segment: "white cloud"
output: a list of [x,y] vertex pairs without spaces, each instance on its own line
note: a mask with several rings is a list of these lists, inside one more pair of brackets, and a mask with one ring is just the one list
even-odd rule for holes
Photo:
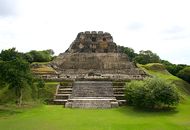
[[17,17],[0,18],[0,49],[10,48],[11,47],[16,46],[19,51],[28,51],[34,49],[39,49],[37,50],[52,48],[57,54],[65,51],[76,37],[78,32],[90,30],[105,31],[111,33],[116,43],[122,45],[134,48],[136,52],[143,49],[146,50],[151,50],[161,56],[161,58],[168,60],[175,63],[185,63],[190,64],[190,58],[188,50],[190,41],[190,20],[189,15],[190,9],[188,0],[161,0],[157,1],[153,0],[135,0],[131,1],[127,0],[98,0],[94,1],[84,0],[40,0],[17,0]]
[[9,16],[17,14],[16,13],[16,0],[0,0],[0,17],[5,17]]

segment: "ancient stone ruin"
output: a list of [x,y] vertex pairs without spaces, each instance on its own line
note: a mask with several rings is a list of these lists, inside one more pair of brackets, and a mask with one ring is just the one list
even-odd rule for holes
[[61,53],[52,63],[52,67],[59,73],[59,78],[68,79],[86,79],[84,80],[91,79],[104,79],[117,80],[122,79],[120,80],[137,79],[142,79],[145,75],[144,71],[140,70],[137,68],[135,66],[132,62],[130,62],[128,57],[126,54],[118,52],[117,45],[113,42],[113,38],[112,37],[109,33],[98,32],[90,32],[88,31],[83,33],[83,32],[78,34],[76,38],[69,48],[65,53]]
[[128,57],[125,53],[120,53],[116,43],[114,43],[111,34],[107,33],[103,33],[102,31],[97,32],[93,31],[92,32],[86,31],[78,34],[76,38],[70,46],[65,53],[61,53],[50,65],[57,71],[59,75],[59,79],[68,80],[72,80],[74,81],[70,88],[72,90],[67,93],[67,87],[62,86],[58,86],[54,101],[63,103],[67,107],[76,108],[74,107],[85,108],[106,108],[117,107],[119,102],[123,102],[122,96],[124,96],[124,92],[122,87],[114,89],[113,83],[114,81],[139,80],[143,79],[146,75],[146,73],[135,66],[134,63],[130,62]]

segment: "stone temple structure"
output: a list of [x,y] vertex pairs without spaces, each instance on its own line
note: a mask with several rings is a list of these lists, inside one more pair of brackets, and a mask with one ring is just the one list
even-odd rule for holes
[[[66,51],[65,53],[61,53],[50,65],[59,73],[59,78],[67,80],[73,80],[74,82],[70,88],[71,90],[64,99],[64,103],[66,107],[71,107],[71,108],[75,107],[90,108],[107,108],[114,107],[118,106],[118,101],[116,96],[114,96],[114,92],[112,84],[113,81],[120,81],[131,80],[135,79],[140,80],[146,76],[145,72],[137,68],[134,63],[130,62],[128,57],[125,53],[120,53],[118,47],[114,42],[112,37],[110,33],[105,33],[101,31],[97,32],[93,31],[91,32],[88,31],[84,32],[78,33],[77,37]],[[64,94],[58,92],[65,88],[62,85],[62,89],[58,88],[57,90],[57,94],[55,100],[59,101],[59,96],[64,98]]]
[[137,79],[142,79],[145,74],[144,71],[140,70],[137,68],[135,66],[132,62],[130,62],[128,57],[126,54],[118,52],[117,45],[113,41],[113,40],[112,36],[108,33],[104,33],[101,31],[97,32],[93,31],[94,32],[85,31],[87,32],[82,32],[78,34],[76,38],[71,45],[66,51],[65,53],[61,53],[52,63],[52,67],[59,73],[59,77],[65,79],[108,79],[117,80],[122,79],[120,80]]

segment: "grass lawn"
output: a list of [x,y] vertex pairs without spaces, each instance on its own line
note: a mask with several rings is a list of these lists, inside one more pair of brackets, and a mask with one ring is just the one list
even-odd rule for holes
[[45,105],[35,108],[15,109],[8,107],[10,109],[0,108],[0,130],[190,130],[190,98],[184,102],[178,106],[178,107],[175,111],[165,112],[150,112],[135,110],[131,107],[122,107],[114,109],[67,109],[60,106],[49,105]]

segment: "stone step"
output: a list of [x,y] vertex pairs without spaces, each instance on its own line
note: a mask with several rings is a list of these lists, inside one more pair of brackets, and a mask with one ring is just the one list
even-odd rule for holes
[[94,98],[90,99],[82,99],[76,98],[78,99],[69,99],[65,106],[65,107],[74,108],[109,108],[118,107],[118,101],[117,103],[115,99],[114,101],[111,99],[98,99]]
[[59,105],[66,105],[64,104],[68,101],[65,99],[55,99],[53,100],[54,104]]
[[72,88],[72,86],[59,86],[60,89],[68,88]]
[[65,107],[76,108],[107,108],[118,107],[118,103],[115,97],[114,96],[112,82],[106,81],[75,81],[73,85],[73,88],[72,93],[70,97],[66,103]]
[[68,84],[64,86],[62,85],[58,85],[57,87],[56,94],[54,96],[54,101],[53,99],[54,103],[55,104],[65,105],[65,104],[67,101],[69,97],[72,93],[72,84],[74,83],[66,83]]
[[114,92],[114,95],[118,95],[119,94],[123,95],[124,93],[125,92],[121,92],[117,91],[119,92]]
[[125,98],[125,94],[114,94],[114,97],[118,100],[124,100]]
[[119,105],[121,106],[122,105],[126,104],[126,100],[117,100]]
[[113,90],[125,90],[125,88],[123,87],[116,87],[118,88],[113,87]]
[[57,94],[71,94],[72,92],[72,90],[58,90]]
[[62,91],[72,91],[72,88],[60,88],[57,90]]
[[55,96],[69,96],[71,94],[55,94]]
[[72,94],[72,97],[113,97],[113,90],[111,82],[101,81],[78,81],[74,83]]
[[56,94],[72,94],[72,92],[66,92],[62,91],[64,92],[59,92]]
[[85,101],[86,100],[91,101],[95,100],[104,101],[105,100],[113,102],[117,101],[115,97],[110,97],[112,98],[108,97],[84,97],[86,98],[82,97],[73,97],[75,98],[68,99],[68,101],[72,101],[71,102],[75,100],[84,100]]
[[68,97],[72,94],[55,94],[54,99],[68,99]]
[[126,95],[124,94],[114,94],[115,97],[124,97]]

